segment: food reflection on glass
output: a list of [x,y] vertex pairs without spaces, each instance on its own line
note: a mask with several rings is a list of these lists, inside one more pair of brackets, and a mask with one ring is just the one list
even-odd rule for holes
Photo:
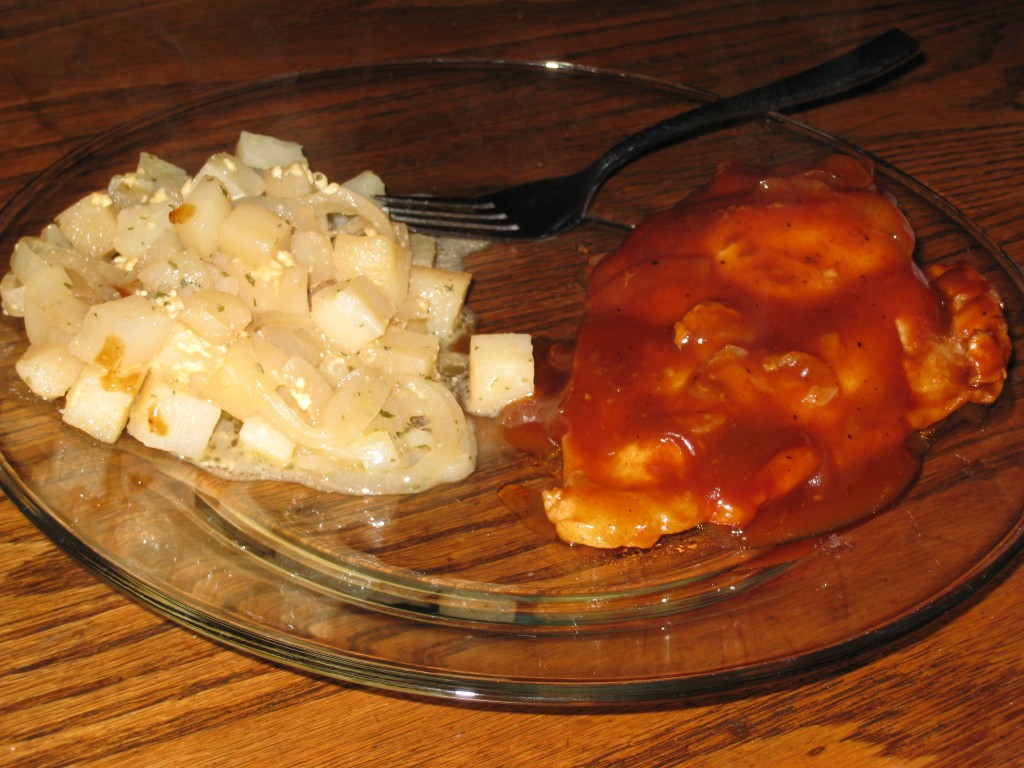
[[915,235],[895,201],[877,189],[871,170],[849,156],[831,156],[816,162],[796,162],[773,169],[724,164],[710,183],[675,208],[649,217],[618,251],[598,263],[589,281],[585,318],[578,335],[567,389],[548,430],[561,437],[562,484],[544,493],[545,511],[564,540],[600,547],[651,547],[661,536],[707,524],[729,543],[758,546],[830,530],[889,504],[913,480],[921,461],[914,437],[967,402],[991,403],[1001,394],[1011,349],[1001,300],[980,274],[964,263],[921,270],[913,262]]
[[471,279],[455,253],[390,221],[372,199],[384,186],[368,171],[340,185],[311,170],[299,144],[243,132],[234,152],[214,155],[195,175],[145,154],[136,169],[74,204],[38,235],[18,241],[2,286],[4,312],[24,319],[29,345],[15,369],[37,396],[62,404],[62,420],[107,444],[127,435],[229,478],[266,478],[347,494],[413,493],[463,479],[474,470],[477,449],[472,417],[497,418],[512,429],[538,420],[561,448],[562,475],[544,495],[544,509],[563,541],[599,547],[652,547],[661,536],[706,524],[731,544],[761,545],[837,527],[888,504],[913,479],[921,459],[913,437],[967,402],[990,403],[1001,393],[1010,346],[1000,301],[981,275],[965,264],[920,271],[913,262],[914,234],[895,202],[877,189],[870,170],[848,156],[770,169],[725,165],[709,185],[674,209],[654,215],[594,269],[565,387],[535,393],[534,346],[526,333],[476,334],[465,302]]

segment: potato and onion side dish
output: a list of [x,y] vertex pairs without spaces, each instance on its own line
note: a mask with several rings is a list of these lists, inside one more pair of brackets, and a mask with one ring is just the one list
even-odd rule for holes
[[243,131],[233,151],[215,154],[194,174],[144,152],[135,171],[114,176],[105,190],[93,192],[64,210],[39,235],[18,240],[1,287],[4,313],[23,318],[29,346],[15,368],[34,395],[60,404],[63,421],[105,443],[115,443],[124,432],[145,445],[187,459],[225,477],[296,481],[321,490],[353,494],[411,493],[464,478],[476,467],[476,441],[466,412],[493,416],[508,402],[533,393],[532,350],[519,334],[474,335],[467,354],[451,347],[473,331],[472,316],[464,304],[471,275],[438,260],[436,242],[390,221],[371,197],[384,191],[381,179],[367,171],[341,184],[312,169],[299,144]]

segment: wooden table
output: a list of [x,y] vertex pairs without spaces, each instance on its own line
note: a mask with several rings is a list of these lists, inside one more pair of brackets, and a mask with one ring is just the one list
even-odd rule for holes
[[[1024,573],[1018,560],[960,608],[842,673],[821,674],[748,693],[646,707],[537,709],[462,704],[398,695],[312,677],[235,652],[178,627],[132,602],[87,572],[39,533],[5,497],[0,504],[0,764],[13,766],[130,765],[403,766],[407,765],[698,766],[739,765],[918,766],[1021,765],[1019,724],[1024,713]],[[558,0],[540,3],[382,1],[366,3],[162,0],[87,3],[57,0],[43,4],[3,2],[0,10],[0,201],[5,201],[46,166],[96,133],[218,86],[291,72],[426,55],[565,60],[677,80],[727,94],[793,71],[896,25],[920,38],[928,55],[921,66],[879,90],[802,115],[813,125],[866,147],[939,191],[981,225],[1019,263],[1024,263],[1024,224],[1020,193],[1024,169],[1024,7],[1015,0],[762,2]]]

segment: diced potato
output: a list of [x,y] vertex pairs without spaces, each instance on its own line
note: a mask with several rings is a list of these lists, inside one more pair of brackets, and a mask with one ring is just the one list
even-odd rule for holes
[[[44,266],[63,269],[71,277],[75,292],[81,300],[93,303],[123,295],[119,289],[132,280],[123,268],[104,258],[96,259],[81,253],[61,241],[63,237],[59,235],[54,239],[39,237],[23,237],[17,242],[11,255],[11,270],[23,284],[28,282],[32,272]],[[57,231],[48,227],[47,232]]]
[[234,340],[251,322],[252,316],[245,304],[236,296],[216,290],[201,290],[183,298],[183,307],[177,318],[203,338],[214,344],[227,344]]
[[296,443],[283,434],[274,427],[263,417],[255,415],[243,423],[238,435],[238,448],[257,454],[281,466],[286,466],[291,460],[296,448]]
[[287,222],[291,232],[306,230],[322,231],[323,219],[313,205],[303,199],[294,199],[287,197],[257,197],[239,201],[238,205],[247,205],[260,207],[276,215]]
[[295,262],[305,267],[309,273],[309,285],[315,288],[330,280],[335,279],[334,250],[330,237],[326,233],[312,230],[300,230],[293,233],[290,243],[290,251]]
[[25,282],[25,307],[24,320],[27,337],[34,344],[50,341],[66,345],[78,332],[89,308],[87,304],[75,296],[71,279],[63,268],[48,265],[40,261],[31,272]]
[[408,294],[411,263],[411,251],[399,247],[394,241],[380,236],[354,235],[338,233],[334,242],[335,267],[338,280],[349,280],[359,275],[366,276],[394,305],[400,305]]
[[2,310],[5,315],[12,317],[23,317],[25,305],[25,286],[13,272],[8,272],[0,281],[0,301],[2,301]]
[[136,259],[141,258],[152,245],[165,233],[174,229],[169,216],[175,207],[175,203],[168,201],[153,203],[122,209],[116,214],[117,229],[113,244],[114,249],[123,256]]
[[27,282],[32,272],[44,266],[48,266],[48,262],[38,254],[35,241],[31,238],[22,238],[15,245],[10,258],[11,274],[15,275],[23,284]]
[[464,303],[471,279],[470,273],[414,265],[410,268],[409,293],[402,305],[401,316],[405,319],[416,319],[425,320],[428,330],[432,333],[443,336],[453,332]]
[[[73,248],[70,242],[55,223],[49,223],[40,231],[39,239],[48,243],[59,247],[72,249]],[[20,245],[24,241],[19,241],[16,246]]]
[[440,343],[439,337],[426,333],[421,333],[397,327],[389,327],[387,331],[378,339],[365,346],[359,353],[360,359],[387,372],[390,376],[417,376],[432,377],[436,374]]
[[[126,210],[132,207],[146,204],[155,190],[155,182],[144,174],[136,171],[123,174],[118,174],[113,177],[107,187],[107,192],[111,197],[116,207],[120,210]],[[160,196],[167,200],[167,195]]]
[[127,425],[128,433],[145,445],[191,459],[198,459],[203,453],[221,414],[220,408],[205,400],[178,389],[171,384],[151,376],[146,381],[133,406]]
[[264,193],[263,175],[231,154],[222,152],[211,156],[195,175],[195,179],[213,178],[220,182],[232,201],[247,197],[256,197]]
[[115,443],[124,429],[141,382],[141,375],[125,380],[114,380],[110,373],[96,365],[85,365],[75,382],[68,391],[62,416],[64,422],[87,433],[96,439],[106,443]]
[[169,294],[188,289],[202,289],[210,287],[215,281],[214,275],[205,261],[193,250],[183,248],[175,233],[172,231],[157,240],[137,265],[135,271],[138,278],[151,295]]
[[264,317],[258,329],[252,336],[265,338],[285,353],[286,359],[294,356],[301,357],[315,367],[321,362],[325,349],[324,341],[318,332],[306,323],[297,323],[286,317],[282,317],[279,322],[269,321]]
[[361,462],[367,469],[379,468],[397,462],[400,456],[397,446],[389,433],[383,430],[371,430],[364,435],[353,440],[350,445],[350,449],[355,458]]
[[261,403],[258,391],[262,388],[273,389],[274,383],[261,368],[250,338],[243,336],[236,340],[228,350],[223,363],[200,393],[202,397],[216,404],[222,409],[237,419],[244,422],[259,412]]
[[221,222],[218,229],[218,248],[229,256],[238,260],[252,269],[258,269],[276,256],[278,252],[287,249],[291,234],[291,227],[289,223],[271,211],[259,205],[242,203],[233,209]]
[[187,195],[183,203],[169,214],[171,222],[185,246],[194,250],[202,257],[208,258],[218,247],[218,232],[221,222],[233,211],[233,205],[229,194],[221,182],[211,177],[204,177],[197,180]]
[[68,345],[69,352],[85,362],[96,365],[105,370],[127,372],[147,366],[155,355],[162,349],[174,322],[168,315],[154,308],[144,297],[131,295],[123,298],[93,306],[88,311],[82,323],[81,331]]
[[207,338],[198,334],[183,322],[175,321],[163,347],[152,360],[150,370],[152,374],[184,391],[197,395],[201,392],[207,383],[217,372],[223,362],[227,349],[226,345],[212,342]]
[[181,190],[188,178],[187,172],[182,168],[157,156],[147,152],[140,152],[137,173],[143,175],[154,182],[155,190],[164,190],[170,195]]
[[120,210],[150,203],[169,203],[172,207],[180,204],[182,199],[181,190],[189,178],[185,170],[156,156],[146,152],[141,152],[135,172],[115,175],[106,189]]
[[477,334],[470,339],[469,370],[469,381],[467,401],[467,410],[477,415],[495,416],[507,405],[515,401],[532,395],[534,391],[534,362],[531,338],[528,334],[506,333],[502,334]]
[[57,216],[56,221],[61,232],[78,252],[93,258],[101,258],[113,252],[117,229],[117,218],[112,198],[106,193],[97,192],[84,197]]
[[301,266],[289,266],[274,270],[260,270],[249,274],[251,281],[247,279],[240,293],[240,298],[253,307],[254,312],[273,313],[306,317],[309,311],[308,272]]
[[64,396],[79,376],[85,364],[70,354],[64,345],[49,342],[31,345],[15,364],[16,372],[34,394],[46,400],[52,400]]
[[317,291],[311,298],[311,319],[329,341],[346,354],[355,354],[367,343],[382,336],[396,311],[395,305],[386,298],[369,279],[359,276],[341,285],[330,285]]
[[410,233],[410,238],[411,260],[413,265],[428,267],[434,267],[437,256],[437,248],[435,238],[418,233]]
[[259,311],[293,316],[304,321],[308,319],[310,307],[308,285],[308,273],[305,268],[297,265],[291,265],[284,268],[274,284],[266,286],[265,294],[256,293],[256,306]]
[[385,191],[385,186],[383,181],[378,175],[371,171],[367,170],[348,180],[341,185],[352,190],[366,198],[373,198],[374,196],[383,195]]
[[301,145],[297,143],[273,137],[246,131],[241,131],[236,147],[235,154],[239,160],[254,169],[266,169],[287,166],[294,164],[308,164]]
[[298,162],[290,164],[267,167],[263,172],[265,193],[268,198],[283,198],[293,200],[304,196],[313,193],[315,189],[313,174],[305,163]]

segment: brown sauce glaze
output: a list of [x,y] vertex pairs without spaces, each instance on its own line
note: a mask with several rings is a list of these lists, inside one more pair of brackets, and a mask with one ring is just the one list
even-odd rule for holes
[[538,396],[505,413],[506,434],[521,447],[540,453],[561,444],[562,485],[544,493],[545,510],[563,540],[600,547],[651,546],[663,535],[707,524],[728,533],[723,539],[739,545],[758,546],[815,534],[852,522],[892,502],[919,472],[920,456],[915,435],[965,402],[992,402],[1001,389],[1010,347],[999,299],[974,270],[963,265],[930,276],[945,284],[938,287],[913,263],[914,233],[895,202],[876,188],[871,171],[853,158],[835,156],[769,169],[723,165],[710,184],[673,209],[652,215],[619,250],[598,263],[591,276],[583,321],[570,360],[568,348],[550,344],[538,350]]

